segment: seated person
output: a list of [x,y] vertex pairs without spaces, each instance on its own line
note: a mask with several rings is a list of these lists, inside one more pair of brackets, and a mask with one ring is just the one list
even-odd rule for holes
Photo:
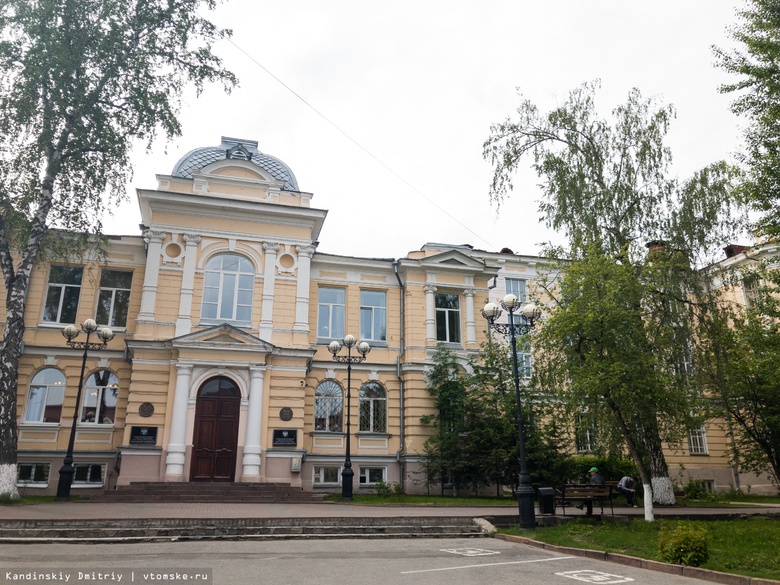
[[631,507],[637,507],[635,495],[636,491],[636,483],[633,476],[628,475],[623,477],[622,477],[617,486],[617,490],[621,493],[626,496],[627,504]]

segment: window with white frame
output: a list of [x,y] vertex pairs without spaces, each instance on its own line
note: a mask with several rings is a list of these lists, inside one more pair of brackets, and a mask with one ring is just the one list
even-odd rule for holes
[[222,322],[229,321],[244,324],[251,324],[252,315],[253,289],[255,272],[252,262],[247,258],[238,254],[231,253],[217,254],[209,259],[205,266],[202,311],[201,319],[208,322]]
[[95,372],[89,376],[84,386],[84,391],[80,422],[84,423],[106,425],[113,425],[115,418],[117,400],[119,388],[119,382],[117,377],[111,370],[103,369]]
[[345,332],[345,318],[346,290],[342,288],[324,287],[320,287],[318,291],[318,328],[317,332],[318,338],[325,339],[343,339]]
[[527,299],[527,283],[526,279],[505,278],[505,284],[506,294],[512,294],[516,296],[521,303],[525,303]]
[[370,485],[382,482],[386,483],[386,475],[387,467],[360,467],[359,480],[359,485]]
[[742,284],[745,303],[748,307],[754,305],[759,299],[759,294],[761,283],[760,278],[754,274],[748,274],[743,277]]
[[59,423],[61,415],[66,383],[65,375],[59,370],[55,368],[44,368],[34,375],[30,384],[25,410],[25,422]]
[[387,319],[386,298],[386,291],[360,290],[360,340],[386,341],[386,323]]
[[101,274],[97,308],[95,319],[98,324],[121,328],[126,327],[128,314],[131,288],[132,272],[115,270],[103,270]]
[[532,376],[532,355],[530,342],[521,343],[518,349],[517,355],[518,361],[518,369],[519,377],[523,379],[530,379]]
[[313,485],[338,485],[340,482],[340,467],[336,466],[319,466],[315,465],[313,469]]
[[74,486],[102,486],[104,482],[105,469],[105,465],[101,464],[74,464],[75,472],[74,470],[73,483]]
[[594,451],[596,446],[596,435],[595,426],[592,420],[585,414],[578,414],[575,423],[575,446],[578,453],[589,453]]
[[708,455],[708,448],[706,434],[706,429],[704,424],[689,431],[689,449],[691,455]]
[[31,463],[19,462],[17,465],[17,487],[44,487],[48,486],[48,482],[51,464],[49,463]]
[[335,432],[342,432],[343,410],[343,391],[340,385],[332,380],[326,380],[319,384],[315,390],[314,431]]
[[379,383],[371,381],[365,384],[360,388],[359,399],[359,428],[360,432],[369,432],[384,433],[387,429],[387,395],[385,390]]
[[442,293],[437,293],[435,299],[436,323],[436,329],[437,341],[456,343],[460,343],[460,298],[458,294]]
[[83,274],[83,267],[51,266],[50,270],[43,316],[43,322],[72,324],[76,323],[76,318]]

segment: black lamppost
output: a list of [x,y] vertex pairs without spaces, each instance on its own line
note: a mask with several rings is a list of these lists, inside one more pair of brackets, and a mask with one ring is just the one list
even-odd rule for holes
[[[77,423],[79,418],[79,411],[87,356],[89,350],[99,350],[105,348],[109,341],[113,340],[114,334],[110,328],[106,327],[99,329],[97,323],[92,319],[87,319],[82,325],[81,331],[73,325],[68,325],[62,332],[63,336],[67,339],[66,344],[70,347],[76,349],[83,349],[83,356],[74,412],[67,452],[62,466],[59,472],[59,479],[56,497],[56,501],[69,501],[71,487],[75,471],[73,464],[73,454]],[[83,330],[87,336],[85,342],[77,342],[73,341]],[[90,336],[95,332],[101,341],[97,343],[90,343]]]
[[352,501],[353,497],[353,482],[354,472],[352,468],[350,446],[351,424],[351,365],[354,363],[359,363],[365,360],[371,349],[368,343],[364,341],[357,345],[356,349],[360,356],[352,356],[351,351],[356,342],[355,336],[350,335],[346,335],[343,340],[343,346],[347,348],[347,356],[341,356],[337,355],[342,347],[342,343],[335,341],[331,342],[328,347],[329,351],[333,354],[333,360],[338,362],[347,364],[347,411],[346,434],[346,447],[344,467],[342,471],[342,501]]
[[[535,320],[541,315],[541,311],[532,303],[527,304],[519,311],[520,301],[515,295],[507,294],[500,303],[500,307],[494,303],[487,303],[481,312],[488,322],[489,327],[502,334],[510,336],[513,361],[515,391],[516,395],[519,456],[519,477],[518,500],[521,529],[535,529],[534,499],[535,491],[531,484],[530,476],[527,468],[524,435],[523,428],[522,405],[516,341],[517,335],[525,335],[533,329]],[[507,311],[509,315],[507,324],[499,324],[495,322],[502,314],[502,308]],[[519,312],[519,319],[515,322],[516,312]]]

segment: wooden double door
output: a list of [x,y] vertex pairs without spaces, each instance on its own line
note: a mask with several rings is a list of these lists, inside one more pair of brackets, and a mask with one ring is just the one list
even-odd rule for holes
[[240,406],[241,397],[240,390],[234,382],[226,377],[219,376],[210,379],[203,384],[199,390],[196,403],[193,446],[190,481],[233,482],[235,477]]

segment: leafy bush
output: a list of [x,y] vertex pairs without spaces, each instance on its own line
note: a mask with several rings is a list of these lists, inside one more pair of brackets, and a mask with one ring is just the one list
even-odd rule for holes
[[691,478],[683,489],[685,498],[689,500],[708,501],[716,501],[714,500],[724,499],[710,492],[704,481]]
[[665,528],[661,531],[658,542],[658,551],[662,559],[666,562],[676,564],[692,566],[699,566],[709,558],[707,532],[705,528],[695,526],[691,524],[680,524],[674,528],[670,529]]
[[391,486],[387,483],[383,481],[378,481],[373,485],[374,492],[377,496],[384,497],[389,497],[391,493]]

